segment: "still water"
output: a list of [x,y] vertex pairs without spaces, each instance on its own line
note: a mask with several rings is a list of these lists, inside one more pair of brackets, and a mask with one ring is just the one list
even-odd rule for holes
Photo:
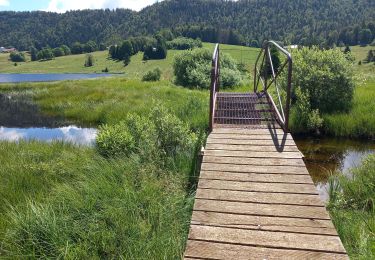
[[317,188],[322,199],[326,201],[328,200],[327,190],[328,186],[327,181],[330,175],[336,172],[341,172],[347,176],[351,176],[351,169],[357,166],[361,165],[362,160],[370,154],[375,154],[375,141],[371,140],[363,140],[361,141],[357,140],[333,138],[305,138],[295,138],[296,144],[305,157],[304,160],[308,170]]
[[63,141],[81,145],[93,145],[95,142],[95,138],[98,131],[94,128],[89,128],[76,126],[74,123],[61,117],[47,114],[41,112],[39,107],[35,104],[29,96],[25,94],[19,93],[17,94],[0,94],[0,140],[14,141],[25,140],[36,140],[49,142],[56,141]]
[[114,76],[119,74],[108,74],[104,73],[100,74],[93,74],[95,73],[87,74],[83,73],[79,74],[80,73],[68,73],[64,74],[60,73],[42,74],[1,74],[0,72],[0,83],[9,83],[32,82],[42,82],[53,81],[70,80],[87,79],[96,78],[109,77]]

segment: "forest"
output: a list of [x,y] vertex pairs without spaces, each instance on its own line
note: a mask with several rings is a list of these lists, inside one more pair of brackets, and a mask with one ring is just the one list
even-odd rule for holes
[[152,35],[163,29],[169,29],[177,36],[200,38],[204,41],[257,46],[266,39],[274,39],[288,44],[319,45],[324,46],[366,44],[373,42],[375,34],[375,2],[370,0],[316,0],[308,1],[298,0],[288,1],[242,0],[236,1],[214,0],[166,0],[145,8],[139,12],[123,9],[107,10],[90,10],[70,11],[62,14],[38,11],[28,12],[0,12],[0,46],[15,47],[21,50],[28,50],[32,45],[38,49],[47,46],[54,48],[64,44],[70,46],[75,42],[87,42],[91,39],[98,44],[102,43],[108,46],[119,43],[125,38],[132,36],[145,36]]

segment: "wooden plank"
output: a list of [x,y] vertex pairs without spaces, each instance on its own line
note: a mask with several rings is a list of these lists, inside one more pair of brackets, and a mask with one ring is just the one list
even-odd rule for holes
[[209,156],[230,157],[235,157],[256,158],[264,158],[271,159],[269,158],[290,159],[302,159],[302,154],[299,152],[268,152],[260,151],[258,150],[257,152],[253,151],[244,151],[212,150],[205,150],[203,154]]
[[284,135],[284,131],[280,129],[253,129],[235,128],[216,128],[211,132],[214,134],[232,134],[251,135],[271,135],[271,134],[280,136]]
[[217,200],[228,201],[247,202],[260,203],[285,204],[294,205],[317,206],[324,207],[323,203],[317,195],[297,194],[287,194],[273,193],[253,192],[237,191],[227,190],[205,189],[198,189],[196,194],[196,198],[203,199]]
[[262,145],[260,146],[268,145],[275,146],[279,148],[280,150],[284,146],[289,146],[287,145],[295,146],[295,144],[293,140],[287,140],[284,142],[276,142],[273,140],[251,140],[231,139],[216,139],[208,137],[207,142],[209,144],[230,144],[249,145]]
[[269,173],[292,174],[303,174],[310,175],[305,167],[287,166],[266,166],[268,167],[253,165],[251,167],[247,165],[239,165],[215,163],[207,163],[203,162],[201,166],[201,170],[220,171],[234,172],[257,173]]
[[203,225],[208,225],[247,229],[270,231],[290,232],[299,233],[333,235],[338,236],[335,228],[330,220],[317,220],[293,218],[281,217],[276,217],[258,216],[235,214],[213,212],[193,211],[192,220],[192,224]]
[[315,251],[296,250],[286,249],[271,248],[251,246],[228,244],[204,241],[188,240],[185,255],[185,257],[190,257],[207,259],[234,260],[263,259],[271,260],[308,259],[343,260],[349,259],[347,255],[343,254],[330,253]]
[[208,163],[234,164],[237,165],[248,165],[271,166],[294,166],[305,167],[305,165],[302,159],[291,159],[269,158],[254,158],[232,157],[227,157],[213,156],[205,155],[203,158],[203,162]]
[[288,217],[298,218],[319,219],[324,219],[329,220],[330,218],[325,208],[322,207],[291,205],[268,204],[254,203],[232,202],[224,201],[219,201],[200,199],[196,198],[195,201],[194,210],[227,213],[249,215],[265,216]]
[[219,134],[211,133],[209,136],[210,138],[215,139],[229,139],[248,140],[274,140],[278,143],[280,143],[284,140],[293,140],[292,136],[290,134],[284,135],[270,135],[269,133],[264,135],[254,135],[234,134]]
[[198,188],[211,189],[231,190],[244,191],[250,191],[257,192],[255,191],[264,192],[283,193],[306,194],[310,194],[315,195],[313,194],[319,195],[316,189],[313,185],[307,184],[303,184],[281,183],[275,183],[253,182],[246,182],[228,181],[218,180],[200,179],[198,184]]
[[266,182],[271,183],[269,182],[290,183],[298,183],[313,184],[311,177],[308,175],[296,175],[282,174],[250,173],[224,172],[223,171],[200,171],[200,178],[203,179],[229,180],[236,181],[243,181],[262,182]]
[[253,151],[257,152],[261,151],[266,152],[300,152],[297,147],[298,146],[285,146],[279,149],[278,148],[278,147],[267,145],[269,146],[263,146],[259,145],[255,146],[251,145],[244,145],[238,144],[234,145],[230,144],[219,144],[209,143],[205,145],[205,150],[220,150],[241,151]]
[[190,230],[189,239],[221,242],[256,246],[271,247],[291,249],[312,250],[336,253],[345,253],[345,249],[343,247],[339,238],[335,236],[327,236],[307,234],[288,233],[264,231],[245,230],[228,228],[192,225]]

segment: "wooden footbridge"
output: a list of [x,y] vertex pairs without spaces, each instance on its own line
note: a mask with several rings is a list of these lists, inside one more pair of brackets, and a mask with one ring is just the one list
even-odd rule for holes
[[[348,257],[323,202],[321,201],[292,136],[288,132],[288,123],[292,68],[292,59],[290,54],[274,42],[270,41],[265,43],[255,66],[254,93],[241,93],[219,92],[220,79],[219,46],[217,45],[213,56],[212,71],[210,118],[211,133],[208,137],[203,156],[199,181],[184,259],[347,259]],[[273,68],[270,46],[278,49],[287,58],[277,71]],[[286,75],[286,98],[281,97],[278,81],[280,75]],[[277,106],[269,91],[270,87],[274,87],[272,96],[277,96]]]

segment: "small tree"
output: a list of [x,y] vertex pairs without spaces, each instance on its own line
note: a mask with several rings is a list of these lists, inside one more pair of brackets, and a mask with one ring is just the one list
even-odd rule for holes
[[55,48],[53,49],[53,53],[54,57],[58,57],[66,55],[65,54],[64,50],[60,47]]
[[61,48],[64,52],[64,55],[71,55],[71,51],[69,47],[66,45],[62,45]]
[[161,68],[156,68],[156,69],[148,71],[142,78],[142,81],[159,81],[161,77],[161,73],[162,73],[160,69]]
[[37,59],[37,55],[38,51],[33,45],[31,48],[30,46],[30,51],[31,61],[36,61]]
[[94,58],[92,54],[87,54],[85,60],[85,62],[84,66],[86,67],[90,67],[94,65]]
[[130,63],[130,57],[133,53],[133,48],[131,42],[129,40],[125,40],[118,49],[117,54],[117,58],[121,60],[128,60]]
[[71,52],[73,54],[82,54],[83,52],[83,47],[81,43],[77,42],[76,42],[72,45]]
[[367,62],[369,63],[375,61],[375,57],[373,51],[374,50],[369,50],[367,54],[366,61]]
[[351,52],[351,50],[349,46],[347,44],[344,50],[344,53],[347,54]]
[[95,42],[90,40],[90,41],[87,42],[83,47],[84,52],[89,53],[96,51],[97,51],[98,48],[96,43]]
[[42,50],[38,52],[37,57],[38,60],[50,60],[54,58],[54,55],[51,49],[49,48],[43,48]]
[[13,62],[25,62],[26,60],[24,53],[18,52],[14,51],[16,52],[11,52],[10,55],[10,60]]

